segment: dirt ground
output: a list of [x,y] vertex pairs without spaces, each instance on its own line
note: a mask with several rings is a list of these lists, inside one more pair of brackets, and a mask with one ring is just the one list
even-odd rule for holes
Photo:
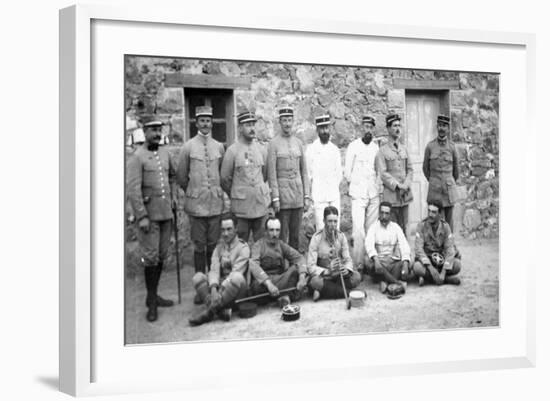
[[[197,306],[193,304],[193,291],[191,283],[194,268],[186,262],[181,270],[182,302],[177,304],[177,289],[176,272],[173,268],[163,273],[158,291],[163,297],[173,299],[176,303],[172,308],[159,308],[159,319],[152,324],[146,321],[145,292],[143,274],[128,274],[126,289],[126,344],[156,343],[190,341],[208,341],[271,338],[276,337],[370,333],[381,332],[499,326],[499,240],[470,241],[457,239],[457,245],[462,254],[463,268],[460,274],[462,282],[460,286],[445,285],[440,287],[429,285],[419,287],[416,280],[409,283],[406,295],[397,300],[390,300],[379,292],[378,287],[368,278],[364,279],[359,288],[368,291],[365,307],[346,309],[345,300],[321,300],[314,304],[309,296],[300,301],[301,318],[294,322],[283,322],[279,309],[275,305],[259,307],[256,316],[250,319],[240,319],[235,312],[230,322],[216,321],[197,327],[190,327],[187,320],[193,314],[204,309],[204,305]],[[189,254],[183,260],[189,262]]]

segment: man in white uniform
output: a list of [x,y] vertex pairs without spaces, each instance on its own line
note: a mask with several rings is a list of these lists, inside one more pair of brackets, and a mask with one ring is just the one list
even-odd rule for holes
[[318,138],[312,144],[307,147],[306,154],[306,163],[308,167],[308,174],[311,186],[311,192],[313,203],[315,217],[316,231],[324,229],[323,215],[324,209],[328,206],[334,206],[340,212],[340,197],[339,186],[342,176],[342,169],[340,152],[337,146],[330,142],[330,128],[332,123],[329,115],[326,114],[315,117],[315,121],[317,128]]
[[379,147],[373,140],[373,133],[375,125],[375,119],[370,116],[364,116],[362,120],[363,132],[363,137],[355,140],[348,146],[345,159],[344,176],[349,183],[349,194],[351,198],[352,229],[353,247],[352,256],[356,265],[362,264],[364,257],[364,240],[369,228],[377,221],[381,186],[375,161]]

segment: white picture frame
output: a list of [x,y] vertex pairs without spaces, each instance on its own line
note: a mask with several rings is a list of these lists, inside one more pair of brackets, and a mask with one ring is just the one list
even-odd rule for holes
[[[503,77],[501,97],[502,104],[501,129],[503,172],[509,180],[522,183],[525,188],[534,188],[534,176],[527,173],[535,170],[535,149],[513,149],[513,141],[506,136],[519,129],[525,133],[524,142],[533,142],[535,137],[531,114],[534,109],[534,35],[514,33],[442,29],[408,26],[375,25],[364,22],[311,20],[276,17],[224,16],[213,12],[206,15],[182,15],[172,10],[136,7],[116,8],[105,6],[77,5],[60,11],[60,390],[76,396],[149,391],[184,390],[233,386],[233,377],[245,373],[258,384],[280,378],[289,382],[301,380],[354,379],[392,375],[528,367],[535,365],[535,283],[520,274],[515,279],[521,291],[514,295],[509,291],[510,265],[520,264],[526,268],[521,271],[534,270],[534,252],[522,253],[522,257],[508,254],[513,246],[525,245],[523,249],[534,250],[534,246],[516,230],[501,231],[501,326],[495,329],[457,330],[452,332],[400,333],[370,335],[369,341],[381,348],[386,340],[401,336],[407,341],[443,344],[451,338],[461,345],[452,352],[426,356],[409,349],[400,355],[373,356],[369,361],[349,357],[326,361],[314,359],[315,347],[322,346],[331,349],[355,346],[362,340],[361,336],[199,344],[176,344],[126,348],[117,325],[123,326],[123,317],[115,307],[112,315],[104,314],[106,302],[116,304],[123,298],[109,295],[98,297],[95,291],[105,282],[105,275],[97,270],[108,253],[101,250],[101,238],[105,232],[107,216],[123,219],[123,207],[116,197],[112,211],[104,196],[112,184],[122,187],[122,171],[112,174],[110,183],[105,185],[103,180],[111,166],[121,166],[110,157],[118,151],[116,142],[111,150],[100,137],[92,134],[106,122],[98,120],[98,103],[102,103],[106,88],[114,90],[123,98],[123,74],[118,75],[119,83],[98,88],[90,84],[95,79],[104,79],[98,68],[108,55],[101,53],[107,31],[127,31],[125,38],[109,36],[115,47],[120,38],[129,49],[112,48],[115,60],[121,51],[137,54],[128,32],[136,33],[155,26],[161,36],[172,37],[171,29],[192,31],[206,37],[213,33],[240,36],[242,41],[258,36],[278,35],[311,42],[338,40],[342,45],[371,40],[391,47],[402,44],[434,46],[442,52],[451,47],[458,53],[463,47],[482,52],[492,47],[495,53],[483,57],[495,59],[501,50],[518,68],[515,72],[503,65]],[[207,371],[197,355],[223,354],[236,358],[244,353],[254,354],[267,349],[275,359],[281,344],[299,347],[310,361],[287,366],[280,359],[273,365],[252,370],[240,362],[229,376]],[[516,228],[522,222],[535,232],[536,208],[527,206],[527,191],[516,193],[501,180],[502,226]],[[198,364],[194,367],[181,367],[179,375],[164,377],[152,375],[146,381],[130,369],[136,360],[161,360],[174,365],[182,352]],[[180,56],[174,43],[157,42],[158,46],[142,40],[142,54]],[[240,59],[240,55],[229,49],[210,50],[210,57]],[[419,57],[408,60],[410,68],[424,68],[429,60]],[[105,294],[115,294],[121,277],[116,277],[112,286],[101,286]],[[399,60],[386,53],[384,67],[399,67]],[[123,266],[120,257],[113,257],[116,272],[122,276]],[[507,160],[513,150],[518,162],[513,170]],[[300,61],[303,55],[289,54],[288,58],[279,61]],[[328,62],[321,51],[316,59],[308,58],[310,62]],[[193,46],[191,57],[201,57],[200,48]],[[523,213],[514,213],[508,205],[519,205]],[[106,330],[98,333],[97,327],[115,327],[112,334]],[[429,64],[430,69],[446,69],[443,60],[441,65]],[[123,113],[120,107],[119,119],[122,127]],[[353,64],[354,60],[335,60]],[[112,342],[117,349],[104,345]],[[457,64],[455,70],[465,69]],[[509,302],[513,295],[515,304]]]

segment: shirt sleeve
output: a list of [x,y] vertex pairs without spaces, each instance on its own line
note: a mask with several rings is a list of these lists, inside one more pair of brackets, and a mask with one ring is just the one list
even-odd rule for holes
[[310,191],[310,183],[309,176],[305,154],[304,145],[298,140],[299,147],[301,152],[300,163],[300,168],[302,180],[304,196],[304,198],[311,198]]
[[210,270],[208,276],[209,287],[215,286],[219,286],[220,276],[220,254],[219,245],[215,247],[215,248],[212,254]]
[[178,197],[178,186],[176,180],[176,175],[177,167],[174,156],[169,152],[167,152],[168,156],[169,166],[169,171],[168,176],[172,199],[177,199]]
[[325,269],[317,265],[318,253],[318,247],[321,235],[314,235],[311,239],[308,250],[307,263],[307,271],[310,276],[320,276]]
[[338,184],[340,184],[343,175],[342,162],[340,152],[337,146],[334,150],[335,156],[334,161],[335,159],[335,164],[334,169],[336,176],[338,180]]
[[281,248],[283,253],[283,257],[290,262],[291,265],[296,265],[298,269],[299,274],[303,273],[307,273],[305,261],[303,256],[296,250],[289,245],[281,241]]
[[233,251],[232,258],[232,272],[237,272],[241,273],[245,277],[246,277],[250,255],[250,250],[249,245],[243,242],[242,244]]
[[415,237],[415,244],[414,242],[415,250],[415,255],[416,259],[420,261],[423,265],[430,263],[430,260],[426,254],[424,248],[423,226],[423,222],[419,222],[417,227]]
[[365,247],[366,253],[369,258],[371,258],[378,255],[375,245],[376,223],[369,227],[367,234],[364,241],[365,241]]
[[270,142],[268,146],[267,161],[267,173],[269,185],[271,189],[271,198],[273,202],[278,201],[279,199],[279,190],[277,178],[277,156],[274,142]]
[[262,239],[254,243],[251,252],[251,256],[249,262],[249,268],[253,278],[261,284],[265,282],[269,277],[267,273],[262,268],[260,263],[262,244]]
[[349,247],[348,242],[344,234],[342,233],[340,234],[341,252],[341,261],[343,265],[347,270],[352,271],[354,270],[353,265],[353,264],[349,250]]
[[178,164],[176,172],[176,180],[183,190],[187,192],[187,188],[189,181],[189,173],[190,151],[190,146],[183,145],[178,158]]
[[453,145],[452,147],[453,167],[453,176],[456,182],[458,180],[459,176],[459,168],[458,157],[458,153],[456,149],[456,146]]
[[345,160],[344,173],[344,177],[349,183],[351,180],[351,176],[355,159],[356,155],[355,156],[355,151],[354,142],[352,142],[348,147],[346,151]]
[[230,147],[226,153],[224,159],[223,157],[221,172],[220,176],[222,189],[230,196],[233,177],[235,160],[235,152],[233,147]]
[[387,170],[387,166],[385,158],[384,159],[383,149],[380,149],[377,154],[375,159],[378,169],[380,173],[381,179],[384,185],[394,191],[397,185],[397,181]]
[[410,189],[411,183],[412,185],[413,175],[413,169],[412,164],[410,158],[406,149],[403,149],[406,155],[405,162],[406,172],[406,176],[404,182],[405,186]]
[[396,224],[394,226],[396,230],[397,234],[398,243],[400,251],[402,261],[409,261],[410,263],[410,247],[406,238],[400,226]]
[[454,238],[449,225],[445,224],[445,236],[444,247],[443,251],[445,260],[444,265],[445,270],[451,270],[453,265],[454,259],[456,253],[456,249],[454,243]]
[[423,167],[423,171],[424,175],[429,182],[430,176],[430,168],[429,159],[430,161],[431,148],[429,144],[426,147],[424,155]]
[[133,154],[129,161],[128,168],[128,196],[134,212],[137,222],[148,215],[143,199],[142,188],[142,182],[143,176],[141,160],[137,154]]

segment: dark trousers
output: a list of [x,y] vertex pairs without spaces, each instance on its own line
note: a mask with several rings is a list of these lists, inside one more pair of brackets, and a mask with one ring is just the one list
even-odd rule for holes
[[387,283],[396,283],[400,280],[405,278],[401,276],[403,262],[400,260],[396,260],[389,258],[380,258],[379,260],[383,270],[382,272],[376,272],[374,267],[374,263],[371,258],[367,258],[364,267],[365,273],[372,277],[373,281],[376,282],[384,281]]
[[[345,297],[344,290],[339,276],[333,277],[329,277],[313,276],[309,283],[310,288],[319,291],[322,299],[339,299]],[[344,279],[344,285],[347,291],[356,287],[361,283],[361,277],[360,273],[353,271],[348,274]]]
[[[274,285],[280,290],[295,287],[298,281],[299,277],[298,271],[295,266],[290,266],[287,270],[280,274],[269,274],[269,278]],[[267,288],[264,284],[260,284],[257,280],[252,280],[250,287],[250,291],[251,295],[255,295],[267,292]],[[266,297],[258,299],[258,303],[266,303],[270,301],[270,297]],[[296,299],[293,293],[282,294],[291,296],[292,300]]]
[[210,266],[210,259],[217,242],[220,236],[220,231],[221,215],[216,216],[200,217],[189,216],[190,224],[190,235],[195,247],[194,252],[194,259],[195,271],[206,271],[206,266]]
[[448,207],[443,207],[442,213],[444,216],[445,220],[449,225],[451,229],[451,233],[452,232],[454,231],[453,222],[453,210],[454,206],[450,206]]
[[407,236],[407,229],[409,209],[409,204],[400,207],[396,206],[391,207],[391,212],[390,219],[399,225],[403,231],[406,238]]
[[303,212],[303,208],[295,208],[293,209],[281,209],[277,216],[281,223],[281,231],[280,238],[289,245],[296,250],[299,250],[299,237],[302,220]]
[[165,261],[168,255],[172,226],[172,220],[165,220],[163,221],[150,221],[150,230],[146,233],[142,230],[138,228],[137,235],[141,253],[142,261],[145,266],[155,266]]
[[262,217],[250,219],[246,218],[237,218],[237,233],[239,238],[246,242],[248,242],[250,234],[252,231],[254,243],[259,240],[263,237],[265,231],[264,226],[267,216],[262,216]]

